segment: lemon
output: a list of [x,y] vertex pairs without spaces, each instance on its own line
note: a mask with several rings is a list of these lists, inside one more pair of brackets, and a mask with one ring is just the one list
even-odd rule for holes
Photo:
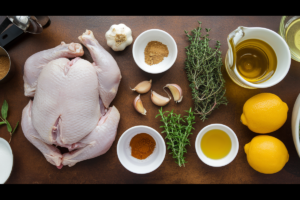
[[260,93],[248,99],[244,105],[243,109],[243,113],[241,116],[241,122],[249,128],[253,132],[262,134],[269,133],[275,131],[281,127],[285,122],[287,118],[288,107],[287,104],[282,101],[277,95],[270,93]]
[[249,143],[244,146],[244,149],[247,156],[247,160],[250,166],[257,171],[261,173],[268,174],[272,174],[277,172],[281,170],[289,160],[289,155],[287,150],[284,144],[278,139],[274,137],[266,135],[260,135],[255,137],[249,142]]

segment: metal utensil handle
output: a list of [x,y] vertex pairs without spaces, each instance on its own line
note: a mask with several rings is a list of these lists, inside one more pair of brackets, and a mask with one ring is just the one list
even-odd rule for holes
[[5,18],[5,20],[1,23],[0,28],[0,34],[11,24],[13,23],[7,18]]
[[[10,21],[7,17],[0,26],[0,46],[4,47],[6,45],[12,41],[16,38],[24,33],[24,31],[19,28],[10,22]],[[11,24],[12,24],[9,28],[6,28]]]

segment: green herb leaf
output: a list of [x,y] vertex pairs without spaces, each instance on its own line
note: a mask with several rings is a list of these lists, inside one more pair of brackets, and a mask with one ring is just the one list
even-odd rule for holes
[[1,113],[2,116],[4,120],[7,118],[8,106],[8,104],[6,100],[4,100],[4,102],[2,106]]
[[165,143],[167,144],[167,149],[169,149],[172,151],[170,153],[175,160],[175,164],[176,162],[181,168],[181,166],[185,166],[186,161],[185,160],[184,153],[187,153],[185,146],[189,144],[190,146],[190,142],[188,138],[189,135],[192,134],[191,131],[193,129],[192,124],[194,124],[195,118],[193,111],[192,113],[192,108],[185,112],[188,112],[188,116],[181,117],[180,113],[179,115],[178,115],[172,111],[168,113],[168,111],[163,112],[161,107],[161,109],[159,109],[159,113],[156,117],[160,116],[161,120],[164,124],[164,126],[160,126],[160,128],[164,128],[164,132],[163,130],[162,133],[167,133],[165,139],[169,140]]
[[0,119],[2,120],[0,123],[0,125],[5,124],[6,124],[8,132],[10,133],[10,138],[9,143],[11,142],[12,136],[18,126],[19,122],[19,120],[17,123],[13,131],[12,132],[12,128],[10,124],[7,120],[6,117],[7,119],[8,108],[8,104],[6,100],[5,99],[1,109],[1,113],[2,117],[0,115]]
[[10,134],[11,134],[12,129],[11,126],[7,120],[6,119],[7,129]]
[[12,135],[14,133],[19,123],[19,121],[18,121],[13,131],[12,130]]
[[188,80],[189,80],[195,107],[194,109],[196,114],[200,115],[200,119],[204,121],[219,105],[223,104],[227,105],[228,102],[225,96],[225,81],[223,77],[221,71],[222,64],[221,52],[219,51],[221,43],[218,40],[216,43],[215,49],[212,49],[209,45],[210,38],[208,38],[210,29],[205,28],[207,35],[201,35],[201,22],[198,21],[199,25],[197,29],[192,30],[190,36],[186,30],[185,32],[187,37],[190,42],[189,46],[185,48],[187,56],[185,63],[186,67],[185,68]]

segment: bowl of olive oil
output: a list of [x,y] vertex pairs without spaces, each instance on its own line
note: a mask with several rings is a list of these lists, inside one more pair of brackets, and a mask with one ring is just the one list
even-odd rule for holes
[[265,81],[269,79],[275,72],[277,65],[277,57],[275,52],[271,46],[265,42],[261,40],[257,39],[249,39],[239,43],[236,47],[236,64],[237,70],[242,77],[242,78],[251,83],[260,83]]
[[232,129],[222,124],[212,124],[203,128],[198,134],[195,142],[195,146],[198,157],[206,164],[210,166],[217,167],[225,166],[226,165],[233,161],[237,154],[239,147],[239,143],[236,135]]
[[291,61],[291,55],[289,47],[286,41],[277,33],[272,30],[260,27],[249,27],[239,26],[238,28],[229,34],[227,40],[229,48],[225,58],[225,68],[230,78],[236,83],[241,86],[249,89],[262,88],[267,88],[275,85],[284,79],[289,70]]
[[279,34],[284,38],[288,45],[290,50],[292,59],[293,59],[296,61],[300,62],[300,16],[283,16],[281,20],[279,30]]

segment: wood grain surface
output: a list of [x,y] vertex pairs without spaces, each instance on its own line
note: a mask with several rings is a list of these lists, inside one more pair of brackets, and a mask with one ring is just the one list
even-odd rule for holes
[[[278,32],[281,16],[275,16],[50,16],[51,24],[39,35],[26,34],[5,48],[10,55],[15,71],[11,80],[0,85],[0,106],[6,99],[9,105],[8,119],[14,127],[17,122],[21,120],[22,111],[30,99],[24,96],[23,67],[27,58],[37,52],[57,46],[62,41],[67,43],[74,42],[79,42],[78,37],[87,29],[92,30],[99,42],[116,60],[121,70],[122,78],[117,95],[111,105],[115,105],[120,112],[121,116],[116,139],[108,152],[99,157],[81,162],[72,167],[64,167],[60,170],[48,163],[40,151],[27,140],[19,126],[13,137],[11,144],[14,157],[13,169],[10,177],[6,183],[10,184],[17,183],[41,184],[46,183],[136,183],[140,184],[147,183],[171,184],[188,183],[300,183],[300,161],[293,143],[291,128],[291,116],[294,103],[300,91],[300,64],[292,60],[290,70],[285,79],[278,84],[270,88],[252,90],[243,88],[235,84],[228,76],[223,67],[223,72],[226,82],[226,96],[229,102],[228,106],[222,105],[210,115],[209,119],[203,122],[197,117],[194,131],[190,138],[191,146],[187,147],[186,159],[188,162],[185,167],[178,167],[168,150],[164,161],[158,169],[148,174],[142,175],[135,174],[124,168],[118,159],[116,149],[118,140],[124,131],[133,126],[140,125],[147,125],[161,132],[160,126],[161,122],[155,118],[159,108],[150,101],[150,92],[141,96],[143,103],[147,110],[147,116],[142,116],[134,110],[132,103],[137,94],[129,89],[141,81],[153,79],[152,89],[159,93],[163,94],[162,87],[168,83],[175,83],[181,86],[183,90],[183,100],[179,105],[172,101],[163,110],[173,110],[177,113],[185,114],[184,110],[188,109],[194,105],[191,96],[191,92],[184,68],[184,62],[186,57],[185,48],[189,43],[185,35],[184,30],[190,31],[198,26],[197,20],[202,21],[202,27],[211,28],[210,36],[212,46],[218,39],[221,43],[223,63],[228,46],[226,40],[228,34],[239,26],[254,27],[264,27]],[[270,175],[262,174],[252,169],[248,164],[244,150],[244,145],[249,142],[256,135],[240,122],[240,118],[245,101],[251,97],[262,92],[269,92],[278,95],[289,107],[287,122],[278,131],[268,134],[281,140],[287,147],[290,157],[288,162],[280,172]],[[123,23],[132,29],[134,40],[141,33],[149,29],[161,29],[172,35],[178,45],[178,57],[172,68],[162,74],[152,75],[140,70],[133,60],[131,45],[121,52],[114,52],[106,43],[105,34],[112,24],[118,24]],[[234,161],[224,167],[214,168],[203,163],[197,156],[194,143],[198,133],[203,127],[213,123],[220,123],[228,126],[235,131],[239,141],[239,151]],[[9,134],[5,126],[0,126],[0,136],[9,141]],[[82,58],[92,62],[89,51],[84,47],[85,54]],[[0,16],[0,23],[4,20],[6,16]]]

